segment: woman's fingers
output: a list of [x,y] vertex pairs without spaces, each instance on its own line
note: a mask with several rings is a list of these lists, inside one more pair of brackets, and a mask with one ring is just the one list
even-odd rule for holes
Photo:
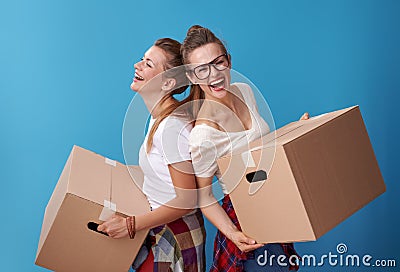
[[300,120],[305,120],[309,119],[309,114],[310,113],[306,112],[301,116]]
[[251,245],[256,243],[255,240],[248,237],[243,233],[242,232],[238,232],[238,236],[237,238],[238,242],[245,244],[247,244]]
[[115,238],[122,238],[126,236],[127,236],[127,230],[125,220],[124,218],[116,215],[113,215],[110,219],[101,224],[97,227],[97,230],[103,232],[107,233],[110,237]]
[[116,219],[116,215],[111,216],[107,221],[106,221],[101,224],[99,224],[99,226],[97,228],[98,231],[107,232],[109,235],[108,230],[108,229],[112,224],[115,220]]
[[242,232],[240,231],[236,231],[238,232],[235,232],[232,238],[234,239],[232,240],[241,251],[246,252],[251,251],[263,246],[263,244],[255,243],[257,242],[253,239],[247,236]]
[[105,221],[104,223],[103,223],[99,225],[98,224],[97,231],[104,232],[106,228],[105,222],[106,223]]
[[121,232],[117,233],[113,233],[112,235],[109,235],[113,238],[117,239],[125,237],[125,235]]
[[253,244],[251,245],[247,244],[243,244],[239,249],[243,252],[247,252],[252,251],[263,246],[265,244]]

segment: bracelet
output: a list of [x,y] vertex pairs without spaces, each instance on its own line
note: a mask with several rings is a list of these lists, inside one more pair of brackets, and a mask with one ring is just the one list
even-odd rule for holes
[[136,233],[135,226],[135,216],[129,216],[127,217],[126,218],[126,224],[129,236],[130,239],[134,239]]

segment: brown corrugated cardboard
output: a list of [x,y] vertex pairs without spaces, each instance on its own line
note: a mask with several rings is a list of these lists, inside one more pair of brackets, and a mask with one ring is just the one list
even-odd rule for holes
[[117,213],[124,216],[144,214],[151,209],[145,196],[134,182],[130,174],[136,179],[138,184],[142,184],[143,174],[138,166],[130,166],[130,170],[124,165],[106,158],[77,146],[74,146],[50,200],[46,208],[35,264],[57,271],[86,271],[128,271],[149,230],[138,231],[134,239],[125,238],[115,239],[89,229],[88,222],[101,223],[99,217],[103,210],[106,201],[115,204]]
[[[330,230],[385,191],[386,190],[358,105],[305,120],[293,122],[251,144],[244,150],[240,150],[231,155],[220,158],[218,162],[224,181],[230,183],[230,196],[243,231],[258,241],[263,243],[305,241],[315,240]],[[254,176],[261,181],[252,182]]]

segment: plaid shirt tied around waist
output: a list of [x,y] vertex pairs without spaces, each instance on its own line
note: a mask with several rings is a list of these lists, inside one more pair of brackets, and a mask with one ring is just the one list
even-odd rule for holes
[[[254,259],[254,252],[243,253],[237,246],[218,230],[214,243],[214,257],[212,266],[209,272],[244,272],[243,260]],[[222,206],[225,211],[236,227],[241,231],[241,228],[237,217],[231,201],[229,195],[225,195],[222,202]],[[298,256],[294,248],[293,243],[281,243],[283,250],[288,258],[292,255]],[[298,270],[298,266],[290,266],[289,269],[292,270]]]

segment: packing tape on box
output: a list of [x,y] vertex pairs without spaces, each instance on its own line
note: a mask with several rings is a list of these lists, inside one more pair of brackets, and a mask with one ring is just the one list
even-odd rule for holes
[[242,160],[246,168],[249,167],[256,167],[256,165],[251,153],[251,151],[247,151],[241,154]]
[[259,146],[252,148],[246,152],[251,152],[259,150],[265,147],[263,146]]
[[105,158],[105,163],[110,165],[116,167],[116,161],[114,160],[108,159],[110,158]]
[[107,200],[104,200],[104,206],[101,213],[99,217],[99,220],[104,221],[106,221],[114,215],[116,211],[116,204],[111,202]]
[[[106,221],[114,215],[116,211],[116,204],[108,200],[104,200],[104,206],[101,213],[99,217],[99,220],[104,221]],[[116,167],[116,161],[108,158],[105,158],[105,163],[114,167]],[[112,184],[112,176],[111,178],[111,186]]]

